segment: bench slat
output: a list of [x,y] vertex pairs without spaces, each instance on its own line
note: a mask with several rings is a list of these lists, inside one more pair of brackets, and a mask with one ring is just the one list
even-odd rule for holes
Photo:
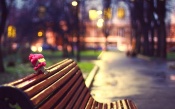
[[92,104],[92,105],[91,109],[96,109],[96,108],[98,104],[98,102],[94,100]]
[[81,83],[81,85],[76,92],[74,96],[71,97],[75,99],[71,99],[70,101],[65,108],[66,109],[72,109],[79,96],[80,92],[82,92],[82,91],[84,87],[84,83]]
[[116,102],[112,102],[113,104],[113,109],[119,109]]
[[[79,97],[74,106],[73,109],[79,109],[80,103],[81,105],[84,98],[88,91],[88,89],[86,88],[84,88],[83,91],[79,96]],[[85,84],[84,83],[84,85],[85,85]]]
[[[82,80],[82,78],[78,78],[82,75],[81,74],[79,70],[75,76],[74,74],[74,78],[73,76],[70,81],[67,83],[69,85],[63,86],[64,87],[60,90],[50,99],[39,108],[44,109],[47,107],[47,108],[51,108],[51,104],[59,104],[53,107],[55,108],[59,108],[57,107],[61,108],[65,108],[64,107],[67,103],[69,100],[71,96],[73,90],[68,91],[71,92],[71,93],[66,94],[68,95],[64,94],[65,92],[69,90],[68,88],[72,86],[74,87],[71,87],[76,89],[79,85],[79,84]],[[62,96],[62,101],[60,101],[59,100]],[[55,102],[59,101],[58,103]],[[77,80],[79,81],[76,81]]]
[[72,109],[79,96],[80,92],[81,93],[85,87],[83,83],[83,81],[80,86],[74,95],[73,97],[72,95],[72,98],[65,108],[66,109]]
[[56,81],[64,75],[65,75],[65,72],[67,72],[73,68],[73,66],[74,68],[76,64],[74,63],[75,64],[71,64],[65,68],[51,76],[39,83],[34,85],[31,87],[23,91],[27,93],[29,97],[33,97],[35,95],[39,92],[46,88],[50,85]]
[[67,73],[64,77],[65,78],[61,77],[63,78],[60,78],[60,80],[55,82],[56,83],[52,83],[54,84],[50,86],[45,89],[33,97],[31,98],[31,102],[32,101],[34,105],[36,105],[43,100],[43,99],[49,97],[47,96],[51,94],[49,93],[52,93],[54,91],[66,82],[74,73],[70,73],[73,72],[75,72],[78,68],[77,67],[72,69],[71,70],[71,71]]
[[[72,88],[72,90],[69,90],[69,91],[62,101],[54,108],[59,109],[60,108],[65,109],[65,108],[72,97],[74,95],[71,95],[75,92],[73,91],[76,91],[79,85],[78,81],[77,83],[76,81],[77,86]],[[81,81],[83,80],[81,79],[80,79]],[[79,73],[80,73],[80,72],[79,71]]]
[[85,109],[85,108],[90,97],[91,96],[90,93],[87,93],[87,94],[84,99],[82,105],[81,103],[80,109]]
[[119,99],[116,103],[118,109],[119,108],[120,109],[120,108],[123,109],[123,105]]
[[125,98],[125,102],[127,103],[128,107],[128,109],[137,109],[137,108],[134,103],[130,100],[126,100]]
[[48,68],[48,70],[58,66],[67,62],[68,61],[74,61],[69,59],[65,59],[61,61],[46,68],[47,70]]
[[91,96],[87,104],[85,109],[90,109],[92,106],[94,100]]
[[111,103],[107,103],[108,105],[108,109],[113,109],[113,106],[114,108],[112,101]]
[[103,105],[103,103],[98,103],[98,109],[102,109]]
[[[27,88],[32,86],[38,83],[43,80],[44,80],[49,77],[49,76],[54,74],[56,71],[54,73],[53,69],[51,73],[50,71],[47,75],[43,74],[40,74],[30,79],[25,81],[20,84],[14,85],[18,88],[24,90]],[[59,65],[57,69],[55,67],[55,70],[61,70],[63,68],[64,68],[72,62],[71,60],[67,62],[60,66]]]
[[108,107],[107,103],[104,103],[103,105],[103,109],[107,109],[107,105]]
[[127,102],[127,100],[120,100],[123,105],[124,108],[129,109],[130,108]]
[[[6,85],[10,86],[14,86],[23,82],[26,81],[30,80],[30,79],[35,77],[39,75],[37,74],[33,74],[29,75],[21,79],[11,82]],[[69,59],[66,59],[57,63],[56,64],[56,65],[62,64],[63,63]],[[50,68],[50,67],[49,66],[49,68]],[[55,64],[54,64],[54,65],[55,65]]]

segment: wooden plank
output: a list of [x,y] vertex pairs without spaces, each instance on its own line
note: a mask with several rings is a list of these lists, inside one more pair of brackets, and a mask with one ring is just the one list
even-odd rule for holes
[[108,109],[113,109],[113,106],[114,108],[112,101],[111,103],[107,103],[108,107]]
[[[64,99],[63,97],[60,102],[54,107],[54,108],[58,109],[56,108],[64,109],[68,103],[69,101],[72,97],[75,92],[80,84],[82,84],[80,83],[84,81],[82,81],[83,79],[82,75],[81,77],[81,73],[79,70],[78,72],[79,76],[78,74],[78,79],[75,84],[72,84],[73,87],[70,89],[68,89],[68,91],[66,95],[64,95]],[[54,100],[56,100],[55,98]]]
[[129,109],[137,109],[136,105],[130,100],[126,100],[126,101],[128,105]]
[[107,103],[104,103],[103,105],[103,109],[107,109]]
[[[85,109],[86,106],[90,97],[91,96],[89,92],[88,92],[85,97],[85,100],[84,98],[82,105],[81,103],[80,109]],[[83,80],[83,82],[84,82],[84,81]]]
[[32,96],[31,100],[35,106],[36,105],[39,104],[42,100],[48,97],[48,94],[49,96],[52,92],[53,94],[53,90],[54,91],[59,88],[60,88],[61,84],[62,85],[69,80],[72,75],[76,73],[74,72],[78,69],[76,68],[72,69],[71,71],[68,71],[70,72],[66,74],[66,75],[59,79],[59,81],[57,81],[45,89],[43,90],[39,93],[33,97]]
[[82,81],[80,86],[76,92],[75,91],[74,97],[73,95],[71,99],[65,108],[66,109],[72,109],[73,107],[73,106],[78,99],[79,96],[85,87],[83,81]]
[[119,100],[115,102],[113,102],[113,106],[115,106],[112,108],[117,109],[137,109],[137,108],[133,102],[131,100],[123,99],[124,100]]
[[[80,72],[78,75],[74,75],[66,84],[67,85],[63,85],[63,87],[55,93],[53,94],[55,95],[51,96],[51,98],[47,100],[47,101],[42,104],[43,105],[38,108],[43,109],[44,109],[48,108],[46,109],[55,108],[56,105],[60,103],[57,103],[57,100],[58,102],[61,98],[61,102],[64,102],[63,99],[64,98],[66,94],[64,93],[68,93],[67,92],[70,88],[72,86],[75,84],[77,83],[75,83],[78,78],[79,78],[80,74]],[[58,106],[62,106],[64,105],[60,105]]]
[[117,102],[112,102],[113,104],[113,109],[118,109]]
[[98,101],[98,108],[96,109],[102,109],[103,107],[103,103],[99,103]]
[[95,107],[95,102],[97,101],[93,100],[92,107],[91,105],[90,109],[94,109]]
[[132,109],[130,108],[129,107],[126,100],[124,99],[122,100],[121,101],[123,105],[124,109]]
[[33,74],[27,76],[18,80],[5,84],[3,85],[8,86],[13,86],[19,84],[23,82],[31,79],[32,78],[34,78],[39,75],[33,73]]
[[[73,107],[73,109],[79,109],[80,105],[82,102],[84,98],[88,91],[89,90],[85,87],[83,90],[83,93],[82,91],[81,96],[80,94],[78,99]],[[85,85],[85,84],[84,83],[84,85]]]
[[[14,81],[4,85],[12,86],[15,86],[19,84],[29,80],[36,77],[37,76],[39,75],[37,74],[33,74],[35,73],[32,74],[25,77]],[[68,61],[66,58],[65,60],[58,62],[57,65],[62,64],[67,61]],[[47,69],[47,68],[46,67],[46,69]]]
[[120,101],[121,100],[117,100],[116,105],[117,103],[117,109],[123,109],[123,107]]
[[[31,98],[32,97],[46,88],[52,84],[56,81],[57,81],[61,78],[67,73],[65,72],[69,72],[72,68],[74,68],[76,64],[74,63],[75,64],[71,64],[57,73],[51,76],[37,84],[36,84],[29,88],[23,91]],[[73,70],[79,70],[77,69],[79,68],[75,69]]]
[[94,100],[92,105],[91,109],[96,109],[98,106],[98,102]]
[[56,71],[49,71],[49,73],[47,74],[39,74],[39,75],[35,77],[30,79],[31,80],[27,80],[19,84],[18,84],[14,86],[20,89],[25,90],[25,89],[30,87],[40,82],[41,81],[45,80],[45,79],[54,74],[58,71],[64,68],[71,63],[69,62],[67,63],[62,64],[64,65],[58,66],[60,67],[54,70],[58,70]]
[[72,62],[74,60],[69,59],[65,59],[61,61],[50,66],[46,68],[48,70],[58,66],[65,63],[67,62],[65,61],[70,62],[68,61]]
[[92,106],[94,100],[91,96],[90,99],[89,99],[85,109],[90,109]]

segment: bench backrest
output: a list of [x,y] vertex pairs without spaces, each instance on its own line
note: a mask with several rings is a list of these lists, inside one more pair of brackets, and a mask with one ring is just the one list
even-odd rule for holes
[[6,105],[11,105],[13,106],[17,104],[18,105],[22,108],[26,108],[30,109],[35,108],[41,108],[45,109],[54,108],[60,107],[58,108],[65,108],[67,105],[67,108],[76,108],[80,107],[82,100],[83,99],[88,100],[90,96],[89,92],[84,83],[84,79],[80,70],[76,63],[72,60],[71,59],[67,59],[58,63],[47,68],[47,69],[49,73],[47,74],[38,74],[40,75],[35,74],[31,74],[31,75],[13,82],[1,86],[0,90],[0,94],[4,93],[0,97],[0,99],[4,101]]
[[46,74],[32,74],[26,77],[4,85],[0,87],[0,107],[3,109],[7,109],[7,107],[11,109],[49,109],[96,109],[94,108],[101,109],[136,109],[135,105],[129,100],[118,100],[117,102],[105,103],[100,103],[94,100],[85,84],[83,76],[81,71],[75,62],[71,59],[66,59],[62,61],[47,68],[48,73]]

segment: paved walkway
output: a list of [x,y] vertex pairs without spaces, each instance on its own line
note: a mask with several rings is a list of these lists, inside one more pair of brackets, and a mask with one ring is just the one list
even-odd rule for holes
[[175,71],[169,69],[167,65],[167,62],[163,61],[151,61],[139,58],[134,58],[126,57],[126,55],[122,52],[104,52],[102,55],[101,59],[94,61],[95,64],[100,67],[99,72],[98,70],[97,74],[94,79],[93,85],[91,89],[91,93],[96,100],[100,102],[109,102],[125,98],[130,99],[134,101],[138,107],[138,109],[175,109],[175,82],[170,79],[174,79],[174,77]]

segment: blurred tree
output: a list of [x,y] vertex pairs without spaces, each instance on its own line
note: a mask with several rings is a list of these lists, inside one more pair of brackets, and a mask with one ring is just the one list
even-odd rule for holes
[[[8,10],[6,0],[1,0],[0,3],[0,11],[1,9],[0,14],[1,12],[0,17],[1,17],[0,20],[0,41],[1,43],[2,36],[4,32],[7,18],[8,12]],[[5,70],[4,66],[3,65],[3,61],[2,54],[1,45],[0,48],[0,72],[4,72]]]
[[111,17],[112,12],[111,11],[111,6],[110,6],[111,4],[111,0],[103,0],[103,13],[104,11],[103,15],[104,19],[104,23],[103,30],[105,38],[105,50],[107,50],[107,42],[108,44],[107,39],[108,37],[110,32],[110,28],[108,22]]
[[131,26],[132,28],[133,36],[136,40],[136,45],[135,47],[137,48],[134,48],[137,53],[141,53],[141,46],[142,48],[141,43],[142,27],[143,23],[142,25],[143,21],[143,1],[141,0],[132,0],[131,2],[130,0],[130,5],[131,21]]
[[157,6],[154,7],[156,7],[155,11],[156,11],[158,17],[157,20],[157,31],[158,41],[157,54],[155,54],[159,57],[166,58],[166,53],[167,55],[166,48],[167,44],[165,43],[167,42],[166,39],[166,26],[165,22],[166,14],[166,0],[157,0],[156,3],[157,1]]
[[[166,11],[166,0],[131,0],[130,3],[131,21],[131,25],[133,33],[134,38],[135,36],[136,42],[136,46],[135,51],[138,53],[140,53],[147,56],[155,56],[163,58],[166,58],[166,30],[165,25],[166,27],[165,21],[167,9]],[[156,36],[157,38],[157,44],[154,39]],[[156,45],[156,49],[155,47]],[[150,39],[152,40],[149,40]]]
[[[23,42],[25,40],[30,43],[38,38],[37,35],[37,34],[41,27],[43,27],[44,29],[45,26],[42,20],[39,19],[38,4],[36,1],[28,0],[26,1],[24,1],[24,3],[22,7],[20,7],[22,8],[18,10],[17,9],[16,14],[18,13],[16,20],[15,25],[18,31],[17,30],[18,37],[16,39],[19,43]],[[31,5],[28,5],[29,4]]]

